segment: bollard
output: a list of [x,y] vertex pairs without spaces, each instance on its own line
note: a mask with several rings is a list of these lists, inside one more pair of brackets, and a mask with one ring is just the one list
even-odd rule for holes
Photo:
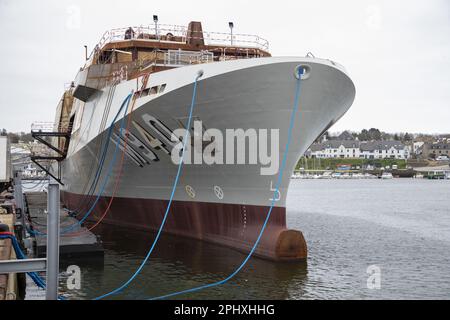
[[60,197],[59,184],[53,179],[51,179],[48,186],[48,198],[47,209],[48,213],[47,220],[47,270],[46,300],[57,300],[58,294],[59,264],[59,237],[60,229],[59,231],[60,209]]
[[14,195],[17,209],[19,207],[22,213],[21,216],[20,221],[22,225],[22,235],[21,233],[22,238],[25,238],[25,208],[23,194],[22,187],[21,174],[20,172],[16,172],[14,180]]

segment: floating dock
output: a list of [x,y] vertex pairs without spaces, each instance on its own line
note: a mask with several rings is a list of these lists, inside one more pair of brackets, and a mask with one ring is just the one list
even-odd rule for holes
[[[103,260],[104,252],[100,240],[91,232],[84,227],[81,227],[76,219],[70,216],[66,211],[61,208],[60,213],[60,228],[61,232],[60,239],[60,258],[65,259],[70,259],[93,258]],[[43,192],[28,192],[24,194],[28,208],[30,224],[36,232],[35,238],[36,240],[36,257],[40,258],[46,256],[46,250],[47,240],[46,236],[47,226],[47,194]],[[70,228],[70,231],[65,234],[63,230]]]

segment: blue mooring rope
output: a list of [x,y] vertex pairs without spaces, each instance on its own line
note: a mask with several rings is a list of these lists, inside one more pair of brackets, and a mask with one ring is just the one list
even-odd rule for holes
[[[291,115],[286,146],[281,165],[273,198],[265,220],[257,239],[252,248],[245,259],[229,276],[222,280],[212,283],[189,289],[151,298],[148,299],[153,300],[163,299],[179,295],[193,292],[224,284],[238,274],[247,263],[252,256],[258,245],[261,239],[271,215],[275,201],[282,179],[282,175],[286,165],[287,156],[292,136],[292,131],[294,126],[295,118],[299,105],[301,77],[304,72],[304,68],[298,68],[296,91],[294,101],[294,106]],[[179,164],[168,206],[157,234],[150,249],[138,268],[135,272],[124,284],[108,293],[95,298],[93,300],[99,300],[120,292],[128,286],[139,274],[149,259],[158,241],[164,227],[178,182],[182,167],[183,161],[181,160]],[[201,72],[195,79],[193,92],[187,128],[190,128],[192,113],[195,103],[195,99],[197,88],[197,82],[202,74]],[[188,132],[187,130],[183,144],[183,150],[181,159],[184,159],[184,154]]]
[[156,236],[147,254],[136,271],[124,284],[108,293],[102,295],[98,297],[94,298],[94,300],[99,300],[107,297],[117,293],[121,291],[127,287],[139,274],[147,262],[155,247],[158,241],[164,227],[173,199],[181,172],[184,159],[184,155],[188,139],[189,129],[191,127],[191,123],[197,90],[198,79],[204,74],[200,71],[195,79],[194,84],[191,102],[188,121],[186,128],[186,132],[183,141],[183,145],[181,157],[176,176],[173,185],[170,197],[163,219],[159,228]]
[[[10,239],[11,241],[16,254],[16,257],[21,260],[23,259],[27,259],[28,258],[24,252],[21,249],[18,242],[16,237],[14,235],[10,234],[0,234],[0,239]],[[27,273],[32,279],[35,284],[42,289],[46,290],[46,284],[44,280],[40,277],[38,273],[34,272],[27,272]],[[58,296],[58,300],[66,300],[66,298],[62,296]]]
[[[101,197],[108,182],[114,165],[115,164],[118,147],[120,139],[120,134],[117,138],[116,145],[114,150],[113,157],[109,165],[105,179],[94,202],[89,209],[85,214],[82,219],[71,225],[61,230],[61,234],[67,233],[71,230],[73,230],[76,226],[80,226],[89,216],[92,212]],[[109,140],[112,135],[115,123],[115,122],[126,104],[126,106],[123,117],[121,121],[120,127],[120,131],[122,134],[124,127],[126,114],[130,100],[132,94],[129,94],[122,103],[118,111],[109,128],[106,142],[104,148],[108,148]],[[46,236],[47,234],[43,232],[32,230],[27,227],[28,232],[33,235]],[[104,161],[106,157],[102,156],[99,167],[103,166]],[[101,171],[97,170],[97,173],[94,179],[95,182],[99,177],[98,173]]]
[[294,102],[294,107],[291,115],[286,146],[281,165],[274,194],[266,218],[258,236],[251,250],[241,264],[228,276],[224,279],[216,282],[196,287],[189,289],[151,298],[148,300],[158,300],[193,292],[221,285],[226,283],[239,273],[252,256],[258,245],[261,239],[271,215],[276,199],[282,179],[282,175],[286,165],[287,156],[292,136],[293,126],[294,128],[295,117],[299,104],[301,76],[304,71],[302,67],[297,70],[298,74],[298,77]]
[[62,230],[62,233],[65,233],[74,228],[75,226],[80,225],[87,219],[92,212],[101,197],[108,182],[113,168],[116,161],[117,152],[120,141],[124,128],[126,115],[131,97],[133,96],[131,92],[125,99],[122,103],[121,107],[120,107],[118,112],[113,120],[109,129],[107,140],[104,145],[109,145],[109,138],[111,137],[114,127],[115,122],[121,111],[123,107],[124,111],[123,117],[121,121],[120,128],[120,134],[118,135],[113,155],[113,159],[111,161],[107,170],[107,174],[103,183],[94,202],[84,216],[77,223]]
[[[27,257],[21,249],[15,236],[11,235],[8,235],[0,234],[0,239],[4,240],[6,239],[10,239],[15,252],[18,259],[22,260],[23,259],[27,259]],[[36,285],[40,287],[41,288],[45,289],[46,286],[44,280],[35,272],[28,272],[27,274],[32,278]]]
[[[127,97],[122,104],[122,105],[119,109],[109,128],[108,133],[105,140],[102,140],[100,146],[100,150],[98,154],[100,155],[100,160],[95,173],[94,178],[87,192],[83,197],[77,204],[76,209],[71,210],[77,214],[78,214],[81,209],[87,204],[86,208],[89,207],[90,200],[89,197],[94,194],[96,188],[103,168],[104,161],[105,161],[110,142],[110,139],[113,131],[111,130],[115,124],[116,119],[120,114],[125,102],[129,98]],[[125,116],[128,109],[128,105],[125,111]],[[119,141],[119,136],[117,139],[117,144]]]

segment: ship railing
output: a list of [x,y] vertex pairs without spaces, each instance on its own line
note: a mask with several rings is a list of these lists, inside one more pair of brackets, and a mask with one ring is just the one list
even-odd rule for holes
[[268,51],[269,47],[269,42],[265,39],[257,35],[245,34],[235,34],[220,32],[198,31],[190,31],[188,36],[188,28],[184,26],[163,24],[159,24],[157,27],[153,26],[144,26],[121,28],[112,29],[105,32],[96,46],[91,53],[90,58],[94,56],[94,53],[103,48],[107,43],[135,39],[135,40],[156,41],[187,43],[190,40],[203,40],[205,45],[216,46],[246,47]]
[[212,52],[204,51],[192,51],[174,50],[170,50],[165,54],[164,65],[178,65],[183,66],[181,65],[199,64],[213,62],[214,60],[214,55]]
[[[61,170],[60,161],[64,160],[66,156],[70,139],[72,127],[72,123],[68,121],[62,121],[57,124],[50,122],[34,122],[31,126],[31,134],[35,141],[31,148],[31,153],[30,157],[31,161],[57,181],[62,184],[61,179]],[[49,170],[50,166],[54,161],[58,162],[58,165],[57,176]]]
[[142,75],[143,72],[151,72],[151,67],[161,67],[174,68],[188,65],[210,63],[216,61],[243,59],[247,58],[245,55],[239,56],[226,55],[214,56],[214,53],[206,50],[202,51],[170,50],[161,56],[150,59],[140,59],[135,61],[124,63],[122,68],[108,75],[95,77],[97,88],[101,88],[122,82],[123,81],[128,81]]
[[31,126],[31,131],[34,132],[49,132],[53,131],[54,123],[52,122],[33,122]]
[[62,133],[71,132],[72,130],[72,123],[68,121],[66,122],[62,121],[64,122],[60,122],[57,126],[54,122],[36,122],[32,123],[31,127],[31,131],[32,133],[45,132],[57,132]]

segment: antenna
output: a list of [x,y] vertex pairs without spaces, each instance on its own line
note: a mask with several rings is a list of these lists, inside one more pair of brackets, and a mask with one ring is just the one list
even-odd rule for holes
[[153,19],[155,26],[155,33],[158,40],[159,40],[158,27],[158,15],[153,15]]
[[231,47],[233,44],[233,32],[234,24],[233,22],[229,22],[230,34],[231,38],[230,36],[231,40]]

